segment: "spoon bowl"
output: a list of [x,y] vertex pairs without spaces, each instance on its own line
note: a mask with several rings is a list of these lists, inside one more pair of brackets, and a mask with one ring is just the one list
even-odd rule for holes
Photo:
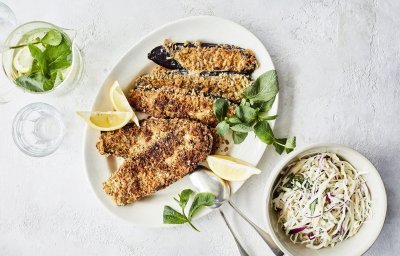
[[191,173],[189,177],[193,185],[201,192],[210,192],[216,196],[215,204],[210,208],[218,208],[226,201],[228,201],[231,195],[231,190],[228,182],[220,178],[203,166],[199,166],[195,172]]
[[[272,239],[270,235],[259,227],[248,218],[230,201],[231,191],[230,186],[228,182],[220,178],[215,174],[211,171],[205,167],[199,166],[194,172],[189,175],[190,180],[196,189],[201,192],[210,192],[216,196],[216,201],[212,208],[218,208],[223,205],[224,202],[227,202],[232,208],[237,213],[249,224],[254,228],[254,229],[266,243],[274,254],[280,256],[284,254],[275,243]],[[243,248],[230,226],[221,210],[220,209],[220,213],[235,239],[242,256],[243,255],[248,255]]]

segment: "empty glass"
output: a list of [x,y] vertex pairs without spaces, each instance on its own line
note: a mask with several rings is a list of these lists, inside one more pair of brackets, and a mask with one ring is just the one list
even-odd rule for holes
[[15,143],[21,151],[30,156],[39,157],[46,156],[56,151],[62,142],[65,132],[65,126],[59,111],[50,105],[45,103],[32,103],[21,109],[17,114],[14,119],[12,130],[13,139]]

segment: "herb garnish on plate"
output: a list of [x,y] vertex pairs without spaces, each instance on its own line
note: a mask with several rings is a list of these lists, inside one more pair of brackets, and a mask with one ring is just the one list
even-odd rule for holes
[[224,99],[217,99],[214,103],[214,112],[219,122],[216,128],[218,132],[221,136],[225,136],[230,129],[232,132],[233,140],[235,144],[239,144],[243,142],[248,135],[248,133],[254,131],[255,135],[264,143],[274,145],[276,151],[281,155],[284,150],[287,153],[291,152],[296,146],[296,137],[293,136],[288,138],[276,138],[268,122],[277,118],[276,115],[270,117],[269,112],[274,102],[279,89],[277,75],[275,70],[270,70],[261,75],[248,87],[243,91],[243,98],[239,106],[236,107],[235,115],[230,117],[227,116],[229,102]]
[[192,218],[202,207],[207,206],[212,206],[215,202],[215,195],[208,193],[197,193],[194,198],[189,210],[188,214],[185,213],[185,209],[190,198],[194,191],[190,189],[184,189],[179,195],[179,199],[175,198],[173,199],[178,203],[181,208],[181,213],[177,211],[168,205],[164,206],[163,217],[163,224],[181,224],[188,223],[194,230],[199,231],[191,222]]

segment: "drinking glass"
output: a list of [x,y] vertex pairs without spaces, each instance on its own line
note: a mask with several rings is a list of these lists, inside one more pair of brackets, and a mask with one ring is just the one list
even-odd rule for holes
[[66,129],[60,113],[57,109],[46,103],[32,103],[21,109],[17,114],[14,119],[12,127],[12,133],[14,141],[18,148],[27,155],[35,157],[41,157],[46,156],[56,151],[62,142]]
[[[41,21],[33,21],[21,25],[11,32],[4,43],[3,48],[2,65],[5,73],[11,82],[12,82],[16,85],[13,86],[21,89],[26,92],[36,94],[52,93],[56,92],[59,95],[70,91],[79,82],[83,68],[82,56],[75,42],[76,35],[76,31],[71,29],[62,28],[47,22]],[[72,63],[68,70],[68,72],[60,84],[54,86],[51,90],[38,92],[28,90],[17,85],[15,69],[13,65],[13,59],[19,49],[20,48],[14,49],[13,47],[20,44],[21,39],[32,31],[40,30],[47,31],[52,29],[55,29],[68,36],[72,44]]]

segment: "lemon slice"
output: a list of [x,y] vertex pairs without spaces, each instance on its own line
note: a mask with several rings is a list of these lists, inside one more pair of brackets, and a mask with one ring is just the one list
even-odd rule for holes
[[21,73],[27,73],[32,69],[33,57],[32,57],[28,47],[23,47],[22,49],[18,50],[13,60],[13,65],[16,70]]
[[230,181],[242,181],[247,179],[252,175],[261,173],[261,171],[250,164],[246,162],[229,156],[219,155],[212,155],[207,157],[207,162],[211,170],[217,175],[221,178]]
[[133,116],[133,112],[114,112],[116,111],[102,112],[81,111],[76,113],[83,118],[89,125],[95,129],[102,131],[110,131],[122,128],[124,126],[131,120]]
[[132,120],[138,127],[139,125],[139,121],[136,115],[132,109],[118,82],[119,81],[115,81],[110,89],[110,97],[112,104],[115,109],[115,110],[123,112],[132,112],[133,114]]

